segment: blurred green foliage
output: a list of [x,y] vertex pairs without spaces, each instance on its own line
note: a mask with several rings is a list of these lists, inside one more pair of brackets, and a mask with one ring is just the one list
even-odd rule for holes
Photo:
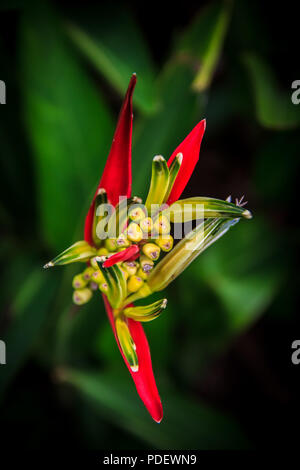
[[[216,357],[228,348],[234,339],[258,320],[282,294],[286,285],[295,239],[289,228],[276,220],[292,197],[292,188],[297,168],[295,155],[300,136],[294,131],[300,124],[299,109],[291,105],[289,90],[280,90],[268,58],[268,47],[263,56],[257,50],[257,38],[251,22],[251,2],[243,1],[236,5],[229,2],[213,2],[202,8],[182,31],[176,33],[169,53],[162,67],[151,57],[151,47],[138,20],[130,9],[92,8],[64,11],[43,2],[25,5],[18,11],[16,58],[3,53],[1,76],[15,92],[13,100],[19,113],[16,118],[6,106],[0,109],[2,152],[1,182],[4,196],[0,208],[0,221],[5,228],[0,260],[6,268],[3,283],[3,338],[7,343],[7,365],[0,370],[0,396],[4,407],[7,392],[30,357],[54,380],[58,400],[66,407],[64,393],[71,394],[71,412],[79,424],[83,444],[89,437],[90,447],[102,448],[102,437],[114,427],[131,435],[125,445],[129,448],[181,448],[199,449],[248,447],[248,441],[235,419],[209,406],[196,393],[198,380]],[[84,216],[106,161],[121,100],[132,72],[137,72],[138,80],[134,101],[135,110],[133,158],[133,193],[144,197],[153,155],[159,153],[168,157],[193,126],[205,116],[209,120],[201,154],[214,155],[221,167],[222,179],[231,183],[218,186],[202,156],[192,179],[188,194],[227,197],[220,192],[229,187],[234,196],[247,190],[254,221],[241,223],[199,258],[166,292],[169,302],[165,314],[146,328],[152,350],[153,364],[165,409],[165,418],[160,427],[153,423],[140,402],[123,364],[107,321],[100,296],[79,310],[71,305],[71,280],[77,266],[50,272],[41,271],[43,263],[81,236]],[[248,131],[242,153],[235,146],[240,138],[233,132],[237,121]],[[239,171],[243,172],[244,187],[239,180]],[[204,195],[201,184],[210,190]],[[224,137],[231,122],[230,135]],[[290,163],[283,165],[282,156]]]

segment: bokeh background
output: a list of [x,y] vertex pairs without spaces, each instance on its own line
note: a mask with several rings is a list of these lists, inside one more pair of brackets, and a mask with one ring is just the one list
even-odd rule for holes
[[[0,419],[3,448],[13,443],[16,448],[113,449],[230,449],[293,445],[297,439],[292,426],[299,418],[300,366],[291,364],[292,342],[300,337],[296,298],[298,271],[296,262],[297,210],[296,193],[299,167],[300,107],[291,103],[291,83],[300,77],[297,54],[297,13],[257,0],[226,2],[185,2],[166,11],[156,2],[30,2],[20,1],[0,2],[0,79],[7,83],[7,104],[0,107],[1,177],[1,300],[0,337],[7,343],[7,364],[0,366]],[[79,270],[77,265],[43,271],[42,265],[82,235],[84,217],[103,168],[121,104],[132,71],[139,77],[134,99],[133,167],[135,195],[144,196],[149,180],[152,156],[159,153],[167,157],[195,124],[205,116],[208,122],[199,162],[184,196],[200,195],[224,198],[245,196],[255,218],[240,223],[196,260],[167,290],[169,305],[163,316],[145,327],[150,344],[155,374],[166,414],[160,426],[153,422],[142,405],[113,338],[100,296],[95,295],[89,304],[79,309],[71,304],[71,278]]]

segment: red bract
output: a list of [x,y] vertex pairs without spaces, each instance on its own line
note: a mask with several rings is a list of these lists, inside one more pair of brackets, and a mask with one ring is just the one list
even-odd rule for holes
[[153,419],[158,423],[162,420],[163,412],[161,401],[158,392],[153,372],[150,351],[147,339],[142,326],[140,322],[128,319],[128,326],[133,339],[135,343],[139,362],[139,369],[136,373],[132,371],[124,355],[120,346],[116,332],[113,313],[112,309],[105,295],[103,295],[106,311],[116,340],[125,363],[134,381],[138,393],[143,402]]
[[178,153],[182,153],[183,157],[182,163],[174,185],[167,201],[167,204],[171,205],[171,204],[179,199],[189,180],[192,174],[199,157],[200,148],[203,136],[205,131],[206,125],[205,119],[197,124],[194,128],[183,141],[175,150],[167,162],[169,167]]
[[135,257],[137,258],[139,255],[139,246],[137,245],[131,245],[131,246],[127,248],[123,251],[116,253],[112,255],[103,263],[103,267],[106,268],[112,266],[117,263],[124,261],[133,259]]
[[[121,196],[129,197],[131,193],[131,148],[132,126],[132,96],[136,81],[136,76],[132,75],[120,114],[112,145],[103,174],[97,189],[102,188],[106,190],[109,202],[115,206]],[[157,422],[161,421],[163,414],[161,402],[155,382],[148,343],[141,323],[128,317],[128,327],[134,341],[139,365],[138,371],[133,371],[129,365],[122,351],[116,332],[112,307],[109,303],[107,297],[103,295],[106,309],[118,346],[135,384],[138,393],[153,419]],[[178,199],[189,179],[198,160],[200,147],[205,128],[205,120],[198,124],[173,153],[168,162],[168,166],[180,151],[183,155],[183,162],[168,200],[169,204]],[[87,215],[85,223],[84,238],[89,244],[93,246],[92,231],[95,196]],[[135,259],[137,255],[132,247],[129,249],[111,256],[105,263],[104,267],[110,266],[117,262],[127,259]],[[129,252],[130,256],[126,257]]]
[[[131,152],[132,130],[132,121],[133,117],[132,110],[132,97],[136,82],[136,75],[134,74],[131,78],[120,113],[110,152],[99,184],[97,189],[104,188],[107,193],[109,202],[114,206],[118,203],[120,195],[128,197],[131,195],[131,185],[132,181],[131,170]],[[84,232],[84,238],[89,244],[93,244],[92,233],[92,229],[96,192],[86,218]]]

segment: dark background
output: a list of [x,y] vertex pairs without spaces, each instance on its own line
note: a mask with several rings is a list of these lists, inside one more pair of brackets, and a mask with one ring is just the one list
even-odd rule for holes
[[[85,449],[198,449],[292,447],[298,443],[294,427],[299,418],[300,366],[291,364],[292,342],[300,337],[297,299],[298,287],[297,243],[297,192],[300,134],[300,107],[291,103],[291,83],[300,78],[297,44],[300,17],[292,7],[244,0],[233,2],[187,2],[167,10],[159,3],[114,3],[111,7],[100,2],[2,2],[0,14],[0,79],[6,82],[8,103],[0,108],[1,171],[1,297],[0,338],[7,342],[7,365],[0,365],[0,395],[1,445],[27,449],[55,447]],[[254,220],[241,222],[191,265],[167,290],[168,308],[162,317],[146,326],[155,372],[165,411],[164,421],[159,425],[153,423],[139,400],[116,347],[100,298],[77,310],[71,303],[71,280],[77,269],[76,265],[43,272],[41,265],[82,236],[83,218],[107,157],[122,97],[132,72],[138,75],[134,104],[133,183],[135,194],[143,196],[148,184],[152,157],[159,152],[167,157],[197,122],[206,116],[207,126],[199,162],[184,195],[221,197],[246,195]],[[203,70],[208,70],[197,88],[193,85]]]

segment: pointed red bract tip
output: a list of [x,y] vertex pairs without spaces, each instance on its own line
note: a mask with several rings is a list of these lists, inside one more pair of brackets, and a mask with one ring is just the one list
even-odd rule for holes
[[200,148],[206,125],[206,120],[202,119],[194,128],[174,151],[168,161],[168,165],[169,167],[177,154],[181,152],[183,155],[182,163],[174,184],[172,190],[168,199],[167,204],[171,204],[179,199],[189,180],[192,174],[199,157]]
[[106,268],[110,267],[117,263],[129,260],[130,259],[134,256],[139,256],[139,252],[140,250],[138,245],[131,245],[131,246],[120,252],[118,252],[112,255],[103,263],[103,267]]
[[[131,157],[132,135],[132,122],[133,118],[132,109],[132,97],[136,82],[136,75],[133,74],[130,81],[121,110],[119,116],[112,144],[103,173],[97,189],[102,188],[106,190],[109,202],[115,206],[119,200],[119,196],[124,196],[129,197],[131,193],[132,176],[131,175]],[[92,233],[93,219],[94,213],[95,195],[85,220],[84,237],[88,243],[93,244]]]
[[153,372],[149,345],[141,323],[132,319],[128,319],[128,327],[136,347],[136,351],[138,359],[139,367],[138,371],[133,372],[124,355],[120,346],[116,333],[113,312],[111,307],[105,295],[103,295],[104,302],[107,314],[117,342],[120,351],[126,365],[132,377],[139,395],[152,418],[158,423],[160,423],[163,417],[163,408],[157,388]]

